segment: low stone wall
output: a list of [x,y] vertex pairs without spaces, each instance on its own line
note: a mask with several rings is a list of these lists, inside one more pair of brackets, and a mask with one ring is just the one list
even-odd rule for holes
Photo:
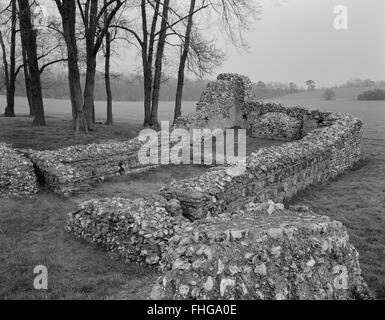
[[[276,146],[258,150],[246,158],[246,170],[241,174],[235,176],[230,172],[228,166],[217,167],[196,178],[174,182],[162,188],[161,194],[168,199],[178,199],[182,204],[185,216],[192,220],[199,219],[208,215],[216,215],[245,203],[252,201],[263,202],[269,200],[280,202],[289,199],[307,187],[328,181],[354,165],[360,158],[361,150],[362,124],[360,120],[349,115],[308,109],[297,106],[290,106],[286,107],[278,103],[257,101],[250,101],[250,95],[242,91],[237,96],[236,103],[232,100],[232,108],[236,109],[238,119],[243,119],[242,127],[257,135],[277,139],[285,138],[292,141],[280,146]],[[210,122],[217,112],[213,114],[209,113],[210,97],[216,98],[209,85],[207,91],[203,94],[204,100],[204,108],[200,108],[195,114],[196,119],[206,117],[202,123],[191,123],[189,129],[197,128]],[[216,80],[213,87],[219,87],[218,95],[234,94],[240,90],[231,91],[227,87],[229,80]],[[248,81],[238,75],[230,75],[230,80],[234,83],[233,88],[246,88]],[[235,123],[233,117],[234,122],[224,122],[227,127]],[[226,75],[217,78],[226,79]],[[218,105],[212,101],[213,105]],[[225,104],[224,109],[228,108]]]
[[311,185],[322,183],[331,179],[354,165],[360,158],[360,149],[362,122],[349,116],[329,115],[336,116],[338,120],[332,126],[314,130],[302,139],[298,141],[287,143],[281,146],[275,146],[261,149],[246,158],[246,172],[233,177],[226,166],[216,168],[199,177],[180,181],[176,181],[162,188],[161,194],[168,199],[177,199],[181,202],[185,215],[192,220],[199,219],[208,214],[215,215],[249,201],[263,202],[269,200],[280,202],[289,199],[300,191],[305,189]]
[[106,178],[118,175],[123,175],[148,169],[154,166],[143,166],[138,159],[138,152],[145,142],[135,138],[129,141],[118,143],[82,145],[72,146],[52,151],[29,151],[28,156],[35,165],[40,179],[47,186],[59,194],[70,195],[75,193],[88,191],[90,187],[89,184],[96,181],[102,181]]
[[244,211],[238,210],[225,213],[221,216],[203,219],[192,223],[182,217],[180,204],[176,201],[167,201],[161,197],[131,200],[119,198],[92,200],[79,205],[77,210],[68,215],[66,230],[91,243],[99,244],[113,255],[128,262],[137,262],[158,266],[163,273],[153,288],[151,295],[151,299],[370,299],[371,295],[366,284],[362,278],[356,249],[350,244],[346,230],[340,222],[332,221],[327,217],[314,214],[307,207],[297,206],[285,209],[283,205],[272,202],[255,204],[249,202]]
[[[255,175],[248,180],[262,179],[257,181],[243,181],[234,188],[239,190],[229,191],[229,201],[233,201],[234,197],[256,191],[259,196],[249,200],[258,200],[273,199],[278,201],[296,193],[291,186],[297,184],[291,180],[280,183],[278,180],[286,179],[285,172],[282,179],[274,167],[270,167],[269,162],[277,162],[274,157],[280,158],[280,152],[296,153],[286,165],[296,168],[292,176],[299,176],[299,190],[311,184],[325,181],[332,176],[325,172],[326,179],[318,178],[310,183],[301,180],[309,180],[301,175],[306,173],[297,167],[302,166],[307,170],[316,163],[325,167],[330,159],[326,156],[331,152],[339,152],[342,163],[346,162],[345,155],[350,164],[336,171],[341,172],[352,164],[350,160],[358,158],[350,153],[357,154],[359,131],[354,138],[350,133],[343,134],[343,125],[334,130],[337,120],[341,118],[351,131],[351,122],[357,121],[353,119],[346,122],[346,117],[330,113],[307,109],[296,106],[285,107],[277,103],[255,101],[251,93],[251,83],[248,78],[235,74],[223,74],[208,85],[197,105],[196,112],[178,119],[173,127],[190,129],[199,128],[224,129],[236,126],[247,129],[251,135],[274,139],[296,140],[311,134],[316,141],[306,140],[299,145],[284,146],[290,150],[270,149],[264,151],[260,160],[249,156],[250,172],[255,161],[266,160],[268,176]],[[80,145],[53,151],[29,151],[27,154],[37,169],[38,176],[43,183],[56,192],[68,196],[74,193],[89,191],[91,182],[102,181],[108,177],[146,170],[155,166],[140,164],[138,157],[138,152],[144,143],[136,139],[120,143]],[[164,195],[170,199],[174,197],[180,200],[186,208],[192,203],[206,201],[188,186],[193,198],[184,195],[183,190],[172,191],[179,188],[180,184],[175,184],[164,190]],[[340,138],[334,140],[338,147],[318,137],[325,134],[327,140],[329,135],[337,134]],[[209,192],[213,199],[224,202],[221,192]],[[259,189],[267,185],[270,189],[262,195]],[[320,141],[323,145],[323,150],[313,146]],[[314,135],[313,130],[331,128]],[[318,173],[311,174],[319,176],[324,169],[318,168]],[[351,141],[353,144],[349,152],[347,144]],[[253,184],[264,184],[251,190]],[[284,193],[275,189],[287,188]],[[210,178],[221,179],[210,173]],[[270,176],[278,174],[277,181]],[[291,149],[297,147],[301,148],[295,152]],[[196,181],[190,181],[188,185],[194,185]],[[212,182],[206,188],[213,189]],[[307,150],[308,143],[313,151]],[[273,179],[266,184],[262,181]],[[318,155],[314,159],[314,151]],[[219,172],[224,169],[214,170]],[[245,188],[251,189],[245,192]]]
[[[337,120],[330,116],[331,112],[310,109],[295,105],[285,106],[276,102],[257,101],[245,100],[243,107],[243,117],[247,119],[246,121],[245,128],[250,130],[255,129],[256,125],[261,117],[266,117],[270,114],[275,114],[280,113],[296,120],[300,122],[300,131],[298,136],[294,136],[292,140],[301,138],[315,129],[330,126]],[[274,133],[269,137],[274,139]]]
[[87,241],[87,242],[99,244],[112,253],[126,261],[137,262],[143,262],[150,265],[158,264],[163,252],[168,248],[168,240],[178,232],[188,221],[181,216],[180,207],[178,203],[174,201],[168,202],[163,198],[157,197],[155,198],[130,200],[121,198],[103,199],[89,201],[82,204],[73,212],[68,215],[66,230]]
[[34,171],[33,164],[25,157],[14,149],[9,145],[0,142],[0,196],[14,196],[34,194],[38,192],[38,187]]
[[[317,110],[310,110],[306,108],[298,106],[284,106],[275,102],[258,101],[252,91],[252,86],[251,81],[247,77],[236,74],[220,74],[215,81],[210,82],[202,94],[200,99],[197,104],[196,111],[190,114],[182,116],[176,120],[174,127],[192,129],[196,128],[223,129],[238,127],[247,129],[251,133],[259,131],[258,123],[262,124],[261,131],[266,122],[260,119],[269,118],[268,114],[272,113],[277,118],[277,114],[281,114],[281,119],[284,115],[294,118],[290,121],[284,121],[283,130],[286,124],[295,128],[295,132],[285,140],[293,140],[298,139],[317,128],[332,125],[327,119],[330,112],[325,112]],[[278,128],[271,127],[271,132],[263,136],[274,139],[282,137],[279,131],[276,134]]]
[[340,222],[332,221],[327,217],[321,217],[302,207],[294,207],[287,211],[280,206],[271,204],[250,204],[245,212],[239,211],[219,217],[197,221],[172,238],[169,248],[161,261],[161,267],[164,274],[160,277],[151,294],[151,299],[245,299],[252,300],[257,299],[276,300],[289,299],[367,299],[371,297],[367,286],[362,278],[358,260],[358,253],[349,242],[347,232]]
[[[183,299],[363,299],[371,298],[366,285],[362,279],[356,250],[348,241],[347,233],[342,224],[317,215],[302,207],[285,210],[282,204],[275,204],[290,198],[311,185],[325,182],[353,166],[360,158],[362,122],[349,115],[307,109],[295,106],[285,107],[279,104],[254,101],[250,91],[250,82],[247,78],[233,74],[223,74],[204,91],[195,113],[179,118],[173,128],[230,128],[236,126],[247,129],[250,133],[275,139],[284,138],[291,141],[283,145],[260,149],[246,157],[245,171],[236,170],[230,164],[212,168],[199,177],[174,182],[162,188],[158,198],[130,200],[117,198],[91,201],[81,205],[76,212],[69,214],[67,230],[92,243],[98,243],[125,260],[160,265],[164,273],[153,290],[152,298]],[[31,153],[31,157],[49,184],[67,188],[110,175],[126,173],[133,169],[146,169],[137,162],[137,153],[142,145],[135,140],[125,144],[80,146],[49,153]]]

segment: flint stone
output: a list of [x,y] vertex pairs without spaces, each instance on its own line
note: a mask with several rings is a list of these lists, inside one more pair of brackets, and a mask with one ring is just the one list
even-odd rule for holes
[[[356,249],[348,240],[348,236],[344,226],[331,220],[327,217],[318,215],[310,211],[304,212],[284,209],[273,215],[266,214],[254,214],[249,212],[227,213],[220,216],[193,222],[193,229],[201,234],[200,243],[192,244],[196,250],[210,244],[212,251],[213,259],[207,261],[198,269],[185,268],[174,273],[173,262],[187,259],[183,253],[176,256],[179,243],[170,238],[170,247],[164,254],[160,265],[163,273],[156,285],[161,285],[166,299],[271,299],[372,299],[371,293],[362,277]],[[243,239],[244,245],[240,246],[238,240],[228,237],[226,241],[212,239],[220,239],[214,235],[227,231],[240,230],[246,235]],[[192,283],[189,293],[179,293],[179,283]],[[193,232],[182,229],[178,236],[189,239],[193,238]],[[328,240],[332,249],[325,252],[318,244]],[[201,255],[192,254],[187,260],[193,262],[201,259]],[[289,238],[286,228],[292,230]],[[322,288],[318,290],[309,290],[309,288]],[[282,230],[279,233],[270,230]],[[163,278],[172,279],[165,282]],[[315,229],[314,224],[321,227]],[[242,276],[238,276],[239,271]],[[212,237],[208,238],[209,233]]]

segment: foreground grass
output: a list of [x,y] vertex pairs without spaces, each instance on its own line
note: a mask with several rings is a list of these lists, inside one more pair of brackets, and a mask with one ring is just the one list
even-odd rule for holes
[[[129,197],[137,197],[156,192],[162,184],[172,180],[200,174],[206,169],[192,166],[162,168],[145,174],[111,179],[99,185],[89,194],[70,199],[66,199],[43,190],[37,195],[30,198],[18,199],[0,199],[0,299],[102,299],[107,298],[146,299],[158,275],[155,269],[116,261],[99,247],[91,245],[75,238],[64,231],[64,227],[67,213],[74,209],[77,203],[92,197],[116,196]],[[377,298],[385,298],[385,196],[385,153],[384,128],[380,127],[367,134],[363,142],[363,161],[359,166],[326,184],[312,188],[293,199],[292,203],[309,205],[316,212],[342,221],[348,229],[351,240],[360,253],[360,260],[365,278]],[[97,131],[89,134],[76,136],[69,130],[70,122],[60,118],[50,118],[50,126],[45,128],[32,128],[28,118],[6,119],[0,118],[0,141],[11,143],[16,147],[39,149],[53,149],[72,144],[126,140],[136,135],[140,128],[139,124],[122,123],[111,127],[100,125]],[[33,290],[33,267],[41,264],[48,267],[49,277],[49,290],[44,292]],[[248,148],[263,147],[263,143],[255,141]]]
[[[74,208],[74,203],[47,192],[41,192],[40,194],[29,199],[11,200],[1,200],[0,219],[0,299],[102,299],[107,296],[116,294],[121,286],[128,285],[127,299],[145,298],[155,280],[156,270],[133,264],[126,264],[120,261],[115,261],[101,249],[78,240],[64,231],[66,214]],[[48,268],[49,290],[43,292],[34,290],[33,285],[34,274],[32,269],[37,265],[44,265]]]
[[33,127],[31,124],[32,120],[28,117],[6,118],[0,117],[0,141],[11,144],[16,148],[20,148],[40,150],[52,150],[77,144],[102,143],[112,141],[122,141],[130,139],[136,136],[142,128],[139,122],[120,122],[112,126],[108,126],[101,124],[96,125],[97,130],[87,133],[75,134],[71,128],[72,122],[63,116],[47,117],[48,125],[44,127]]

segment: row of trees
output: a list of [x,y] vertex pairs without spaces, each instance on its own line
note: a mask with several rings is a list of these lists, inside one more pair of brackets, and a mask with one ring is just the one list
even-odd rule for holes
[[[266,88],[273,89],[280,89],[288,91],[288,93],[295,93],[301,90],[298,87],[294,82],[286,83],[272,83],[266,84],[262,81],[258,81],[256,85],[257,88],[262,89]],[[313,90],[316,88],[316,84],[314,80],[307,80],[305,83],[307,87],[308,90]]]
[[[248,28],[259,12],[257,5],[249,0],[192,0],[186,1],[166,0],[4,0],[1,10],[1,26],[0,41],[7,98],[7,104],[4,116],[15,116],[14,107],[15,84],[18,73],[23,70],[26,90],[34,125],[45,125],[45,119],[41,80],[41,75],[46,68],[66,60],[74,130],[87,132],[95,129],[95,112],[94,103],[95,79],[102,55],[104,59],[105,88],[107,99],[107,124],[113,124],[111,78],[111,55],[122,54],[122,47],[130,53],[135,50],[139,56],[144,96],[144,126],[158,127],[158,109],[161,86],[174,72],[177,76],[175,97],[175,119],[181,114],[182,99],[186,72],[191,72],[201,77],[211,73],[224,59],[224,53],[215,46],[214,42],[204,36],[209,21],[217,21],[224,33],[237,46],[243,46],[242,32]],[[54,14],[47,19],[47,8],[54,3]],[[82,68],[85,68],[85,78],[83,86],[81,75]],[[36,20],[43,24],[38,29]]]
[[262,81],[258,81],[253,87],[254,94],[260,99],[270,99],[278,97],[303,91],[303,89],[299,87],[293,82],[286,83],[282,82],[272,82],[266,83]]
[[[124,74],[112,71],[109,74],[109,79],[111,90],[114,101],[144,101],[143,83],[142,78],[136,74]],[[52,68],[52,70],[48,69],[42,73],[41,78],[43,93],[43,98],[64,99],[69,101],[70,95],[67,74],[58,72],[57,68]],[[183,91],[183,101],[196,101],[200,98],[202,91],[207,87],[208,79],[188,76],[185,80]],[[100,63],[100,67],[97,72],[95,78],[95,86],[94,99],[97,101],[107,101],[106,78],[106,73],[104,72],[105,64]],[[172,102],[175,101],[175,94],[177,81],[176,77],[173,77],[162,82],[159,100]],[[16,96],[26,96],[23,73],[23,70],[18,75],[16,83]],[[3,75],[3,71],[0,67],[0,84],[5,83]],[[81,72],[81,83],[85,83],[85,72]],[[5,87],[0,90],[0,94],[6,95]],[[47,111],[49,110],[49,106],[46,101]],[[16,113],[18,111],[16,106]]]
[[344,84],[339,87],[344,88],[348,88],[373,87],[385,87],[385,82],[384,80],[376,81],[369,79],[354,79],[348,81]]

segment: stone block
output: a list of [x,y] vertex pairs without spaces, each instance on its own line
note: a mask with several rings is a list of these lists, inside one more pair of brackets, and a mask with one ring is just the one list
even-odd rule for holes
[[327,217],[317,215],[303,207],[293,207],[289,211],[276,204],[275,210],[268,210],[272,204],[263,205],[251,204],[247,210],[224,214],[219,218],[214,218],[197,221],[182,230],[170,240],[170,245],[161,261],[162,275],[154,286],[151,299],[206,299],[219,300],[223,299],[272,300],[297,299],[301,300],[326,299],[370,299],[371,295],[366,284],[361,275],[357,251],[350,242],[346,230],[340,222],[331,220]]

